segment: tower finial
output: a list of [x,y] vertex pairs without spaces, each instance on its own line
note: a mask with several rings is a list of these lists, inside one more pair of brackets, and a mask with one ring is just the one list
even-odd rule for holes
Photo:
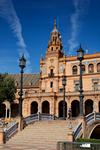
[[54,21],[54,29],[57,29],[56,18],[55,16]]

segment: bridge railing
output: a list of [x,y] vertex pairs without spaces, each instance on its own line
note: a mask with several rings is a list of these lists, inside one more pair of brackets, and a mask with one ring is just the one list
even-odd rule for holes
[[37,113],[39,114],[33,114],[25,118],[24,119],[25,124],[27,125],[36,121],[43,120],[53,120],[58,118],[54,116],[54,115],[42,113]]
[[100,113],[95,112],[88,114],[85,118],[87,126],[88,125],[89,125],[96,121],[100,121]]
[[8,128],[4,128],[5,136],[5,141],[9,140],[17,131],[18,133],[18,122],[12,122]]
[[73,137],[75,141],[76,139],[81,137],[82,133],[82,123],[79,123],[76,128],[75,128],[73,132]]

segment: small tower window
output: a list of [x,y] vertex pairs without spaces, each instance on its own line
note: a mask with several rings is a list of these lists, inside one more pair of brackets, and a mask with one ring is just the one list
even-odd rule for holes
[[51,51],[53,51],[53,47],[51,47]]
[[53,82],[51,80],[50,84],[50,88],[54,87],[53,86]]

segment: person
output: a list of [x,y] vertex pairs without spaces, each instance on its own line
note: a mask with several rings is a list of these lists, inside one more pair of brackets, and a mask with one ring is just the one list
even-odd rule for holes
[[69,108],[68,113],[68,119],[70,119],[72,117],[71,108]]

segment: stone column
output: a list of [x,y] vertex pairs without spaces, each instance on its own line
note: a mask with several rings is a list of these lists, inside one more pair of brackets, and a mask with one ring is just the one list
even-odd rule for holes
[[5,134],[3,128],[0,128],[0,144],[4,144],[6,142],[5,139]]
[[38,113],[42,113],[42,107],[41,102],[41,98],[39,98],[38,103]]
[[94,101],[93,106],[93,112],[96,111],[94,112],[99,112],[99,102],[98,101]]

